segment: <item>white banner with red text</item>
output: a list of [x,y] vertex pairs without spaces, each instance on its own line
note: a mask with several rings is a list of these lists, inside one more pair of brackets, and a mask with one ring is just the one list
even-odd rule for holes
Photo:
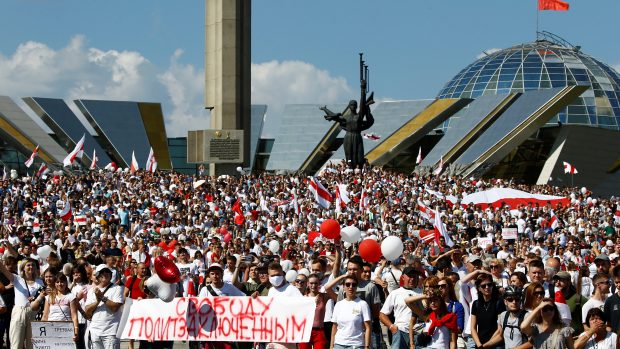
[[223,297],[190,297],[176,298],[167,304],[159,299],[133,300],[122,334],[122,339],[134,339],[154,341],[164,340],[173,341],[213,341],[301,343],[309,341],[315,312],[316,302],[314,298],[306,297]]

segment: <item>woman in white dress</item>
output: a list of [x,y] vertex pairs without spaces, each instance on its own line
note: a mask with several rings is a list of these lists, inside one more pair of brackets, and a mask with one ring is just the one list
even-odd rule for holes
[[74,329],[73,341],[77,341],[79,333],[78,318],[77,312],[78,306],[78,301],[75,295],[70,292],[67,277],[63,274],[59,274],[56,278],[54,286],[50,294],[45,297],[45,302],[42,321],[65,321],[72,322]]

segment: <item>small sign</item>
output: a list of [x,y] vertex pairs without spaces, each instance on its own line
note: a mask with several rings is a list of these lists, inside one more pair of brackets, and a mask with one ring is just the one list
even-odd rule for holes
[[188,163],[227,163],[238,164],[243,163],[244,157],[244,130],[201,130],[197,131],[188,131],[188,146],[187,159]]
[[75,343],[73,340],[74,332],[73,323],[68,321],[50,322],[34,322],[31,325],[33,349],[75,349]]
[[503,239],[508,240],[516,240],[517,238],[517,228],[502,228],[502,235]]
[[492,238],[488,237],[483,237],[485,238],[478,238],[478,246],[482,248],[483,250],[489,245],[493,244]]

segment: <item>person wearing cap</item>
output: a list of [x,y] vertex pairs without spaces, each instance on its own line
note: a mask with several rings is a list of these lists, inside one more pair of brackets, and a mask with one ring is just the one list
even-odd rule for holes
[[596,267],[596,273],[601,274],[609,275],[611,264],[609,257],[605,254],[600,253],[602,254],[598,254],[594,260],[594,263]]
[[581,312],[581,306],[589,300],[580,294],[572,283],[572,277],[570,273],[565,271],[559,271],[553,278],[556,293],[561,292],[570,310],[571,316],[570,326],[574,329],[575,333],[579,333],[583,331]]
[[[585,320],[587,314],[590,309],[595,308],[603,308],[609,292],[610,286],[609,276],[605,274],[596,274],[592,279],[594,290],[593,296],[583,305],[582,310],[582,319]],[[584,329],[589,331],[588,324],[584,323]]]
[[106,264],[100,264],[95,270],[95,274],[96,281],[95,286],[87,293],[85,312],[85,317],[90,320],[89,328],[93,349],[119,349],[120,344],[116,334],[121,318],[122,313],[121,308],[124,302],[123,288],[112,283],[112,271]]
[[[413,344],[413,332],[410,323],[412,312],[405,302],[407,297],[423,294],[420,289],[416,289],[418,277],[418,271],[411,267],[405,267],[400,278],[402,282],[402,286],[390,292],[385,301],[380,311],[379,316],[380,322],[387,327],[392,334],[391,349],[409,349],[412,342]],[[393,322],[389,317],[390,314],[395,314]]]
[[503,296],[504,303],[506,307],[506,311],[502,312],[498,318],[498,327],[492,338],[481,346],[484,348],[491,348],[495,347],[503,342],[505,348],[523,349],[531,347],[527,337],[520,331],[520,326],[528,312],[522,307],[523,291],[521,288],[512,285],[505,288]]
[[221,265],[217,263],[213,263],[207,270],[207,278],[211,281],[204,286],[206,287],[202,287],[199,293],[199,297],[218,296],[246,296],[246,294],[233,285],[229,283],[224,282],[223,277],[224,270]]

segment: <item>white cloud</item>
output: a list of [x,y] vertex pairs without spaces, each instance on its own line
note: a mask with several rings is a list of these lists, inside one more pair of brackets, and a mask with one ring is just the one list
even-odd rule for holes
[[[99,99],[161,102],[169,136],[184,136],[189,129],[209,128],[210,118],[203,105],[204,83],[204,67],[181,62],[183,51],[179,49],[171,55],[170,64],[166,67],[158,67],[138,51],[104,50],[88,46],[84,36],[75,36],[62,48],[56,50],[43,43],[32,41],[22,43],[12,54],[0,53],[0,94],[12,96],[15,100],[25,96],[64,98],[75,112],[72,99]],[[319,69],[311,64],[299,61],[272,61],[252,65],[252,104],[267,104],[269,118],[275,118],[281,111],[284,104],[305,103],[330,103],[347,101],[354,93],[343,77],[334,77],[327,71]]]
[[480,59],[487,56],[499,51],[503,49],[497,48],[491,48],[486,50],[485,50],[476,57],[476,59]]

